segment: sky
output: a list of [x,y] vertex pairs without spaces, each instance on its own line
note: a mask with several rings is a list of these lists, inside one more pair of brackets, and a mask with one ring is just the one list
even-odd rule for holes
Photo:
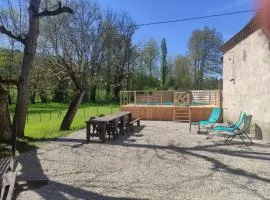
[[[132,17],[136,24],[178,19],[201,16],[246,10],[254,9],[254,0],[91,0],[93,1],[97,1],[104,10],[108,8],[118,12],[126,12]],[[153,38],[160,44],[163,37],[167,41],[168,55],[175,56],[181,54],[186,54],[188,50],[187,46],[190,35],[191,36],[193,29],[201,29],[205,26],[216,29],[218,32],[222,33],[224,41],[228,40],[243,28],[255,14],[251,12],[242,14],[205,19],[167,24],[155,25],[142,27],[137,30],[134,36],[134,42],[142,44]],[[0,36],[0,45],[3,46],[8,43]],[[6,0],[0,0],[0,5]]]
[[[230,12],[254,9],[254,4],[253,0],[98,0],[100,6],[104,9],[108,8],[120,12],[126,12],[134,19],[137,24],[160,21],[186,18]],[[162,37],[166,39],[168,51],[169,55],[174,56],[187,53],[188,40],[191,34],[194,29],[201,29],[205,26],[216,29],[219,32],[223,34],[224,41],[227,41],[244,27],[255,14],[251,12],[252,13],[247,13],[230,16],[226,16],[209,19],[198,20],[185,22],[148,26],[142,27],[136,31],[134,38],[134,42],[145,42],[152,38],[153,38],[160,44]]]

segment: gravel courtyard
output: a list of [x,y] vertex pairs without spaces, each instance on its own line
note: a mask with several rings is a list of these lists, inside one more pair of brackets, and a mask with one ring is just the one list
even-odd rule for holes
[[67,137],[44,143],[38,149],[22,154],[19,159],[20,164],[18,168],[19,179],[24,178],[46,178],[50,180],[49,185],[16,191],[16,198],[22,200],[31,200],[44,199],[48,200],[79,199],[99,200],[112,199],[118,200],[139,199],[158,199],[162,200],[177,199],[181,200],[190,199],[217,199],[244,200],[270,199],[270,146],[257,141],[250,147],[245,147],[238,139],[229,145],[223,145],[223,138],[218,137],[208,140],[205,135],[197,135],[193,126],[193,133],[189,133],[187,124],[168,122],[157,122],[143,121],[141,127],[136,127],[135,132],[121,138],[114,142],[101,143],[97,141],[85,144],[85,130],[78,131]]

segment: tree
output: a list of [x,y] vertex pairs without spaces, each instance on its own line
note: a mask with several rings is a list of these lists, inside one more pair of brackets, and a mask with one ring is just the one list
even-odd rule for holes
[[134,54],[135,48],[132,43],[132,38],[135,32],[136,28],[133,21],[130,16],[124,13],[118,15],[110,12],[107,12],[105,19],[103,39],[104,58],[104,62],[102,70],[106,75],[104,80],[108,91],[112,89],[115,100],[119,100],[120,89],[129,88],[131,84],[130,81],[132,78],[132,69],[131,65],[134,60],[133,56],[137,56]]
[[203,27],[205,28],[201,30],[194,30],[189,40],[188,49],[189,47],[189,55],[193,63],[194,69],[194,89],[201,89],[203,86],[204,77],[208,76],[217,76],[221,74],[221,67],[220,56],[221,54],[219,50],[223,43],[222,39],[222,35],[215,30],[216,29],[211,29],[207,27]]
[[147,43],[145,49],[144,47],[144,51],[145,51],[143,56],[144,56],[146,64],[149,70],[149,77],[152,77],[153,75],[153,71],[157,66],[157,64],[156,63],[159,55],[159,51],[157,42],[153,39],[150,39]]
[[166,40],[164,39],[162,39],[161,46],[161,87],[164,88],[168,73],[167,58],[167,49]]
[[187,56],[185,56],[180,55],[175,58],[175,73],[177,77],[177,89],[186,90],[191,89],[191,72],[190,65],[191,67],[190,60]]
[[89,83],[95,85],[95,78],[98,74],[100,69],[103,57],[102,53],[101,38],[101,31],[102,19],[100,9],[97,4],[82,0],[73,1],[74,8],[76,12],[74,15],[60,16],[55,20],[48,19],[44,23],[44,40],[48,42],[47,47],[48,57],[50,57],[51,65],[55,66],[54,73],[59,74],[59,78],[64,84],[66,79],[71,83],[73,91],[73,98],[65,115],[61,124],[60,130],[69,130],[71,126],[72,122],[84,97],[86,87]]
[[[12,6],[11,0],[8,0],[7,2],[9,13],[3,10],[1,11],[0,18],[0,33],[5,35],[9,37],[22,44],[24,48],[23,55],[23,62],[21,66],[21,72],[18,82],[16,79],[17,85],[17,90],[18,92],[14,117],[13,120],[12,131],[14,135],[20,136],[24,136],[24,132],[26,120],[27,105],[29,93],[29,84],[31,80],[31,75],[33,67],[33,63],[35,58],[38,38],[39,32],[40,19],[47,16],[53,16],[58,15],[62,13],[73,13],[73,11],[70,7],[62,6],[62,2],[58,1],[58,5],[56,9],[52,10],[49,10],[47,1],[44,1],[45,8],[41,10],[41,0],[31,0],[25,2],[25,5],[22,5],[20,0],[18,5],[20,7],[18,12],[15,10],[16,6]],[[28,7],[28,13],[26,18],[22,17],[26,15],[26,10],[22,9],[25,8]]]
[[6,88],[5,89],[1,83],[0,85],[0,117],[1,121],[0,126],[0,141],[10,141],[11,137],[11,124],[9,112],[8,107],[8,91]]

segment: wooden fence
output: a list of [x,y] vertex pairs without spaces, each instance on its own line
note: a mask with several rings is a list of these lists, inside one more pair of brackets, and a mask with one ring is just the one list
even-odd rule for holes
[[191,91],[192,95],[192,101],[198,103],[210,105],[215,105],[221,107],[221,91],[219,90],[193,90]]
[[195,103],[209,105],[215,105],[221,107],[222,102],[221,101],[221,91],[219,90],[193,90],[186,92],[177,91],[169,90],[163,90],[161,91],[121,91],[120,94],[120,105],[136,104],[153,105],[173,104],[176,105],[187,104],[187,105],[193,102]]

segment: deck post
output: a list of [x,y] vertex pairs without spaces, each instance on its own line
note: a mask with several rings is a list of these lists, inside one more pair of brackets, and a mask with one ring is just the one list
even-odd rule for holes
[[124,105],[124,90],[122,93],[122,105]]
[[136,106],[136,91],[134,91],[134,102]]
[[163,102],[163,92],[161,90],[161,106]]
[[211,105],[211,90],[208,91],[209,95],[209,105]]
[[147,96],[148,102],[148,106],[149,104],[149,92],[148,90]]
[[125,95],[126,95],[124,90],[123,93],[123,105],[125,105]]

